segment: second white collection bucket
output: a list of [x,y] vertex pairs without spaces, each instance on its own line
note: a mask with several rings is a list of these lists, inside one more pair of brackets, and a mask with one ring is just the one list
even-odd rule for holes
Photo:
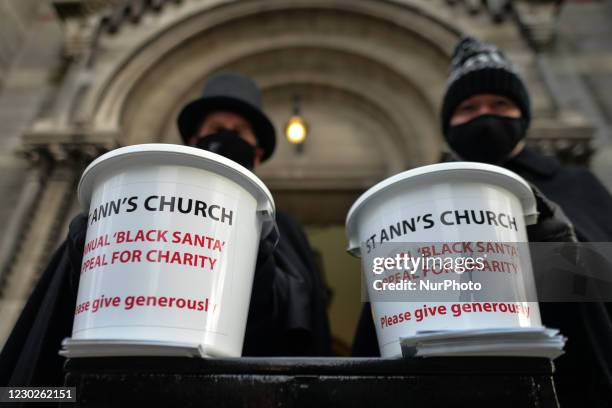
[[[515,173],[497,166],[467,162],[457,162],[431,165],[410,170],[384,180],[367,191],[353,204],[347,216],[346,225],[349,252],[362,258],[363,282],[371,282],[372,267],[376,250],[383,243],[422,243],[434,247],[439,243],[473,242],[490,243],[527,243],[526,226],[535,222],[537,218],[536,201],[529,185]],[[367,285],[380,350],[383,357],[401,357],[400,338],[413,336],[422,331],[534,327],[541,326],[538,304],[527,293],[535,293],[535,288],[528,251],[521,255],[523,268],[518,274],[509,274],[501,281],[503,285],[510,285],[517,295],[512,304],[496,305],[481,305],[473,308],[460,302],[453,304],[433,300],[429,302],[393,301],[376,301],[378,294],[371,285]],[[488,222],[480,222],[484,218],[469,220],[476,215],[489,216]],[[451,307],[457,309],[457,313],[451,313]],[[516,312],[508,313],[509,307]],[[494,283],[500,287],[499,280]]]
[[145,144],[116,149],[98,158],[85,170],[79,184],[78,193],[80,203],[88,212],[88,227],[71,340],[125,342],[151,341],[159,343],[189,344],[202,348],[206,356],[233,357],[241,355],[260,237],[265,237],[274,227],[275,206],[271,194],[262,182],[252,173],[224,157],[195,148],[166,144]]

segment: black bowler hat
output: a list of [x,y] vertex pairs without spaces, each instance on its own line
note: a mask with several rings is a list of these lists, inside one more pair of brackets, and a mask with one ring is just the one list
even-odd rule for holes
[[195,134],[207,114],[217,111],[229,111],[239,114],[249,121],[253,129],[259,145],[264,151],[262,161],[267,160],[273,153],[276,142],[275,130],[271,121],[262,111],[261,93],[255,82],[250,78],[244,75],[235,73],[221,73],[213,76],[206,82],[201,97],[187,104],[178,115],[177,122],[180,134],[184,143],[188,144],[189,138]]

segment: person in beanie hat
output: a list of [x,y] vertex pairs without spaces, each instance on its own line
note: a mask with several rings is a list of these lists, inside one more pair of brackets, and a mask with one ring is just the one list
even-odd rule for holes
[[498,48],[491,44],[483,43],[472,37],[465,37],[457,45],[453,54],[449,77],[441,111],[442,132],[452,150],[463,159],[494,164],[500,164],[516,153],[515,149],[525,136],[531,119],[530,100],[525,84],[511,63]]
[[531,121],[530,101],[526,86],[511,63],[498,48],[491,44],[483,43],[472,37],[465,37],[456,46],[451,63],[449,77],[441,111],[441,128],[446,141],[456,155],[461,159],[501,165],[519,174],[541,190],[544,195],[560,205],[574,225],[579,241],[612,241],[612,197],[608,191],[588,169],[564,167],[554,158],[539,154],[526,146],[524,141]]
[[[530,101],[526,86],[511,63],[498,48],[471,37],[465,37],[456,46],[451,63],[449,77],[441,111],[441,125],[443,134],[449,146],[461,159],[500,165],[520,175],[533,185],[536,195],[542,195],[558,204],[574,226],[579,241],[610,241],[612,237],[612,196],[588,169],[563,167],[555,158],[544,156],[528,148],[524,141],[531,121]],[[543,324],[558,328],[568,339],[564,355],[555,360],[555,380],[561,407],[588,406],[598,407],[611,406],[612,396],[612,309],[609,304],[600,302],[578,303],[559,303],[541,302],[540,307]],[[542,234],[529,234],[530,241],[544,241]]]
[[441,128],[448,145],[460,159],[501,165],[519,174],[533,184],[548,198],[559,204],[575,227],[579,241],[612,241],[612,197],[607,190],[587,168],[564,168],[556,159],[539,154],[527,147],[524,141],[531,121],[530,99],[525,84],[512,64],[496,46],[478,41],[472,37],[464,37],[455,48],[450,67],[450,71],[441,111]]
[[[242,355],[247,356],[326,356],[331,354],[331,336],[327,314],[327,291],[316,265],[313,251],[300,225],[288,215],[277,210],[276,218],[279,236],[270,236],[260,243]],[[72,326],[87,226],[87,214],[80,214],[71,221],[67,238],[56,251],[36,285],[0,354],[0,386],[63,386],[63,366],[65,358],[58,355],[63,339],[71,336]],[[223,155],[252,170],[261,162],[271,157],[276,143],[274,127],[262,110],[260,92],[253,80],[243,75],[225,73],[212,76],[205,86],[201,97],[187,104],[180,112],[177,123],[184,144],[204,149]]]
[[[459,159],[500,165],[517,173],[527,180],[534,188],[540,214],[537,225],[528,227],[529,241],[573,241],[577,238],[581,241],[609,241],[612,237],[612,200],[609,193],[587,169],[563,168],[556,159],[538,154],[526,146],[524,141],[531,121],[530,98],[524,82],[511,62],[496,46],[482,42],[472,37],[463,37],[453,52],[449,76],[440,114],[442,132],[449,146]],[[611,406],[612,396],[612,322],[609,305],[600,302],[582,303],[544,303],[540,305],[543,324],[558,328],[569,338],[564,355],[555,360],[555,377],[556,387],[562,407],[592,406],[597,407]],[[374,356],[379,355],[369,304],[365,304],[353,343],[353,354],[357,356]],[[568,233],[568,221],[573,223],[576,234]]]

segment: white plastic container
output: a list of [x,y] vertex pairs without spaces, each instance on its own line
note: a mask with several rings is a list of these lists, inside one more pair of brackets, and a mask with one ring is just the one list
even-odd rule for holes
[[[518,175],[500,167],[486,164],[467,162],[455,162],[425,166],[404,172],[382,181],[365,192],[352,206],[347,216],[346,225],[349,252],[362,258],[362,270],[370,299],[377,299],[378,294],[368,282],[372,273],[373,257],[381,254],[372,248],[381,244],[382,235],[389,239],[383,242],[430,243],[477,242],[528,242],[525,226],[536,222],[537,216],[536,201],[529,185]],[[516,294],[516,303],[529,308],[527,313],[478,312],[464,313],[457,317],[450,313],[451,302],[435,302],[436,296],[432,294],[432,302],[426,302],[427,307],[434,308],[444,304],[447,308],[446,315],[436,314],[417,322],[414,317],[415,310],[425,305],[421,298],[418,302],[372,301],[372,311],[382,357],[396,357],[401,355],[399,338],[414,336],[418,331],[433,330],[453,330],[487,328],[540,327],[541,323],[538,305],[529,294],[536,293],[528,251],[521,254],[522,271],[516,274],[481,277],[485,281],[490,280],[489,295],[496,290],[505,291],[509,288]],[[515,222],[507,228],[497,225],[467,223],[465,218],[455,218],[456,214],[465,215],[465,211],[490,211],[497,215],[504,214],[500,219],[504,225]],[[396,226],[403,220],[414,221],[415,231],[404,230],[401,236],[389,237],[390,225]],[[401,315],[401,319],[390,325],[383,324],[386,318]],[[412,313],[412,320],[404,320],[406,310]]]
[[90,213],[71,342],[95,343],[103,348],[104,342],[134,344],[143,343],[192,345],[208,356],[241,356],[259,241],[274,228],[275,206],[269,190],[254,174],[222,156],[194,148],[168,144],[143,144],[116,149],[98,158],[83,173],[78,189],[79,202]]

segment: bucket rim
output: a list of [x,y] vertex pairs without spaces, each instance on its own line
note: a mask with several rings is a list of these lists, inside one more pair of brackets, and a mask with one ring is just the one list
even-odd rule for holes
[[247,169],[233,161],[220,155],[197,148],[175,144],[155,143],[137,144],[118,148],[101,155],[88,165],[82,174],[77,187],[77,196],[80,204],[85,211],[89,211],[95,181],[98,175],[118,161],[145,155],[160,158],[160,160],[151,164],[178,165],[194,167],[209,171],[214,170],[220,170],[219,174],[224,176],[235,182],[252,194],[257,201],[258,210],[264,209],[270,212],[273,220],[275,212],[275,203],[271,193],[265,184],[257,176]]
[[537,219],[536,199],[530,186],[527,181],[516,173],[502,167],[490,164],[474,162],[460,161],[462,162],[439,163],[417,167],[394,175],[379,182],[360,195],[348,211],[345,221],[346,234],[349,242],[348,252],[355,254],[358,249],[355,245],[357,241],[355,223],[362,208],[377,194],[390,188],[399,183],[409,179],[426,178],[434,180],[442,174],[445,176],[439,180],[446,182],[461,178],[470,173],[490,177],[490,182],[508,190],[520,200],[522,206],[524,218],[527,225],[535,223]]

